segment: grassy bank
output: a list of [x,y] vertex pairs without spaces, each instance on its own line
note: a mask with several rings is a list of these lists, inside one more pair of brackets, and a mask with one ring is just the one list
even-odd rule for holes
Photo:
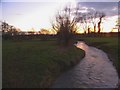
[[120,71],[119,73],[120,69],[120,55],[117,55],[120,53],[118,53],[120,50],[119,46],[118,45],[118,37],[94,37],[96,38],[92,37],[88,37],[86,38],[82,38],[82,40],[86,42],[88,45],[97,47],[97,48],[101,49],[107,53],[108,55],[108,56],[113,63],[117,69],[119,76],[120,78]]
[[3,81],[2,79],[3,87],[4,88],[40,88],[49,87],[55,79],[58,76],[63,72],[66,70],[67,70],[79,62],[84,56],[84,51],[81,50],[76,48],[75,46],[67,48],[68,49],[62,48],[61,48],[57,45],[56,45],[55,41],[43,41],[31,40],[28,40],[24,41],[3,41],[2,54],[3,75]]

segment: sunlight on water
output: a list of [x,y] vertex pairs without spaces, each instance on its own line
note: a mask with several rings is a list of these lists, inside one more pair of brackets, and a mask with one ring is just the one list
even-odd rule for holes
[[112,63],[107,56],[108,55],[101,50],[94,47],[91,47],[84,43],[85,42],[79,41],[78,40],[77,44],[73,44],[78,48],[83,49],[85,52],[85,56],[81,62],[72,69],[69,71],[60,76],[55,82],[52,87],[55,88],[114,88],[118,87],[118,75],[116,70]]
[[87,51],[89,49],[87,45],[83,42],[82,41],[78,41],[77,44],[74,45],[78,48],[82,48],[80,49]]

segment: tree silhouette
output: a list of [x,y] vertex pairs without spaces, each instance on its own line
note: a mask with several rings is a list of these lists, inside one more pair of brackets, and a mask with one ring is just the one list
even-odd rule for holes
[[105,13],[101,12],[97,13],[99,14],[99,18],[98,27],[98,33],[102,32],[101,31],[101,26],[102,18],[105,17]]
[[[95,34],[96,32],[96,26],[98,23],[98,33],[102,32],[101,31],[101,26],[102,18],[105,17],[105,13],[97,11],[93,11],[95,12],[92,11],[91,12],[85,13],[83,13],[82,18],[82,22],[86,23],[85,24],[85,27],[87,27],[87,29],[85,28],[88,32],[89,34],[90,32],[90,26],[87,24],[92,23],[93,24],[94,32]],[[99,22],[98,20],[99,18]]]
[[9,23],[3,22],[1,24],[2,31],[2,35],[6,37],[7,38],[9,38],[11,36],[18,35],[20,31],[20,29],[18,29],[13,26],[8,24]]
[[85,35],[87,32],[89,35],[90,31],[90,27],[89,23],[90,23],[89,15],[86,13],[81,13],[81,17],[79,18],[81,18],[81,22],[80,23],[82,24],[84,31]]
[[76,27],[77,21],[75,20],[77,20],[75,16],[73,18],[72,15],[73,17],[72,13],[72,9],[70,7],[66,7],[65,9],[64,7],[64,10],[58,12],[55,18],[56,18],[54,23],[52,23],[52,25],[53,29],[57,32],[58,40],[59,44],[61,44],[65,46],[68,46],[72,40],[73,39],[73,35],[77,32],[77,25]]
[[96,12],[90,12],[88,13],[89,17],[89,20],[90,18],[92,25],[93,23],[94,33],[96,33],[96,27],[98,14],[100,12],[94,11]]
[[120,32],[120,16],[118,16],[118,20],[117,18],[115,28],[119,30],[117,31]]
[[50,34],[49,30],[42,28],[39,32],[39,34]]
[[4,22],[3,21],[1,25],[2,29],[2,34],[4,34],[9,31],[9,27],[8,23]]
[[[96,33],[100,33],[101,31],[101,25],[103,17],[105,17],[105,13],[98,11],[89,11],[86,13],[80,12],[81,8],[78,4],[78,6],[74,8],[67,7],[62,11],[58,12],[58,14],[56,16],[55,22],[53,23],[52,24],[53,29],[57,32],[57,34],[59,37],[59,41],[63,43],[68,43],[70,41],[73,34],[77,33],[77,23],[80,23],[81,26],[82,24],[84,32],[89,34],[90,32],[91,34],[91,25],[89,24],[93,24],[94,30],[94,32],[96,32],[96,28],[98,28],[98,32]],[[99,18],[99,22],[98,20]]]

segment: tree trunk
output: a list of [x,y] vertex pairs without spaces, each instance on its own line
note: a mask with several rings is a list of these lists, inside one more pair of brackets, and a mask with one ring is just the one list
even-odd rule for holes
[[101,30],[100,27],[100,21],[98,24],[98,32],[99,34]]
[[94,26],[94,34],[96,31],[96,23]]
[[88,26],[88,35],[90,32],[90,28]]
[[101,23],[102,17],[100,17],[100,21],[98,23],[98,33],[102,32],[101,31]]

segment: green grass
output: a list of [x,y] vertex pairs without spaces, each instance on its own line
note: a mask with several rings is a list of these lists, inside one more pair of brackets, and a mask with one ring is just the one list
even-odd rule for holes
[[[67,48],[67,49],[59,47],[55,42],[54,40],[52,41],[46,41],[32,40],[12,41],[8,40],[10,41],[3,41],[2,52],[2,61],[3,69],[2,74],[3,72],[3,78],[2,82],[3,84],[3,88],[29,88],[40,88],[49,87],[56,78],[63,72],[69,69],[80,61],[84,56],[84,52],[81,50],[76,48],[75,46]],[[88,44],[88,45],[97,47],[97,48],[101,49],[107,53],[109,58],[110,58],[116,67],[117,69],[119,72],[120,69],[120,55],[118,55],[118,50],[119,52],[120,48],[118,48],[118,38],[114,37],[84,37],[80,39],[84,41]],[[120,76],[120,73],[118,72],[119,76]]]
[[120,55],[117,55],[120,53],[118,53],[120,50],[119,46],[118,45],[118,37],[89,37],[85,38],[82,38],[88,45],[97,47],[97,48],[101,49],[107,53],[108,55],[108,56],[113,63],[117,69],[119,76],[120,78],[120,71],[119,73],[120,69]]
[[80,61],[84,56],[84,51],[81,50],[76,48],[75,46],[67,48],[68,49],[61,48],[54,42],[56,41],[39,41],[35,40],[17,41],[12,41],[8,40],[10,41],[3,41],[2,48],[2,56],[3,74],[3,78],[2,82],[3,84],[3,88],[42,88],[49,87],[55,79],[58,76],[63,72],[69,69]]

